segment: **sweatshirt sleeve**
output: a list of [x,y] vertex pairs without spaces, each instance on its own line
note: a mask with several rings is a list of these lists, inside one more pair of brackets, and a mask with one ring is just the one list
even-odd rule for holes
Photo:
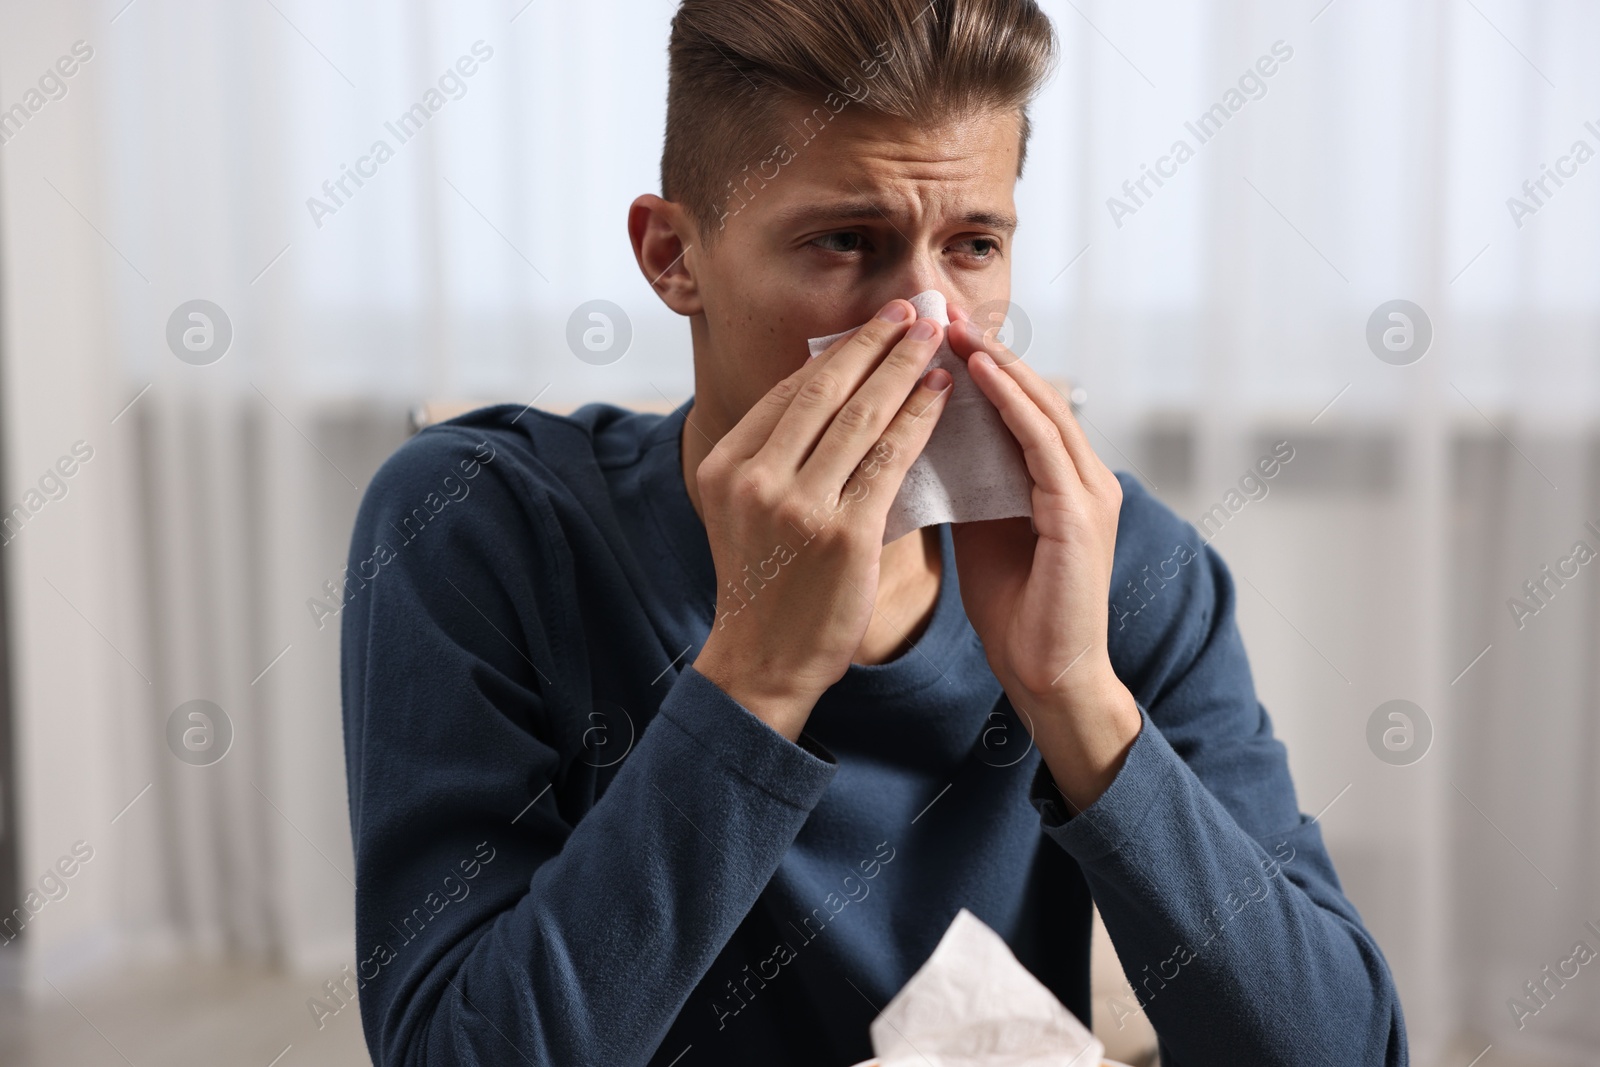
[[[419,434],[379,471],[359,510],[348,573],[365,579],[344,607],[342,668],[348,781],[355,853],[358,999],[370,1051],[377,1065],[642,1064],[654,1053],[684,1002],[755,901],[837,769],[824,749],[788,741],[687,665],[597,801],[580,813],[562,798],[561,779],[577,754],[570,725],[588,710],[565,707],[548,632],[568,622],[550,615],[549,532],[511,442],[479,429],[445,426]],[[411,541],[408,517],[426,525]]]
[[1256,696],[1236,620],[1234,584],[1220,557],[1134,482],[1124,476],[1126,539],[1120,531],[1109,628],[1114,665],[1140,707],[1142,729],[1110,787],[1085,810],[1072,814],[1042,762],[1030,794],[1047,835],[1078,860],[1131,986],[1160,1037],[1163,1067],[1204,1067],[1250,1063],[1301,1065],[1367,1064],[1400,1067],[1409,1061],[1398,995],[1384,957],[1342,889],[1315,822],[1299,811],[1285,752]]

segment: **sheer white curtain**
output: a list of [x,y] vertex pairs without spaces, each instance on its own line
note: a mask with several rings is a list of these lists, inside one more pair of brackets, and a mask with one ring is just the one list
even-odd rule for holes
[[[95,54],[0,150],[4,211],[7,502],[79,437],[98,449],[72,494],[42,511],[3,553],[16,591],[25,879],[80,837],[105,845],[69,898],[40,913],[29,957],[52,978],[133,946],[247,951],[330,972],[349,957],[350,862],[338,721],[337,636],[305,607],[338,574],[360,487],[403,435],[403,410],[421,398],[679,400],[692,389],[687,332],[639,279],[624,233],[626,203],[657,185],[670,2],[317,4],[136,2],[5,4],[0,101],[9,106],[79,39]],[[1063,45],[1060,71],[1036,106],[1013,289],[1035,332],[1028,359],[1087,388],[1095,444],[1193,521],[1226,499],[1261,454],[1288,440],[1296,457],[1215,536],[1234,571],[1258,688],[1291,752],[1303,811],[1318,813],[1348,889],[1396,967],[1422,1063],[1457,1043],[1577,1062],[1600,1041],[1582,978],[1518,1029],[1506,1003],[1598,921],[1595,821],[1597,578],[1584,566],[1520,630],[1506,603],[1599,523],[1600,162],[1574,159],[1575,141],[1600,151],[1599,14],[1578,0],[1133,4],[1045,1]],[[234,751],[206,769],[175,761],[163,734],[172,709],[197,697],[222,705],[235,727]],[[563,336],[573,308],[599,297],[625,309],[636,337],[625,359],[599,368],[572,358]],[[1365,740],[1369,715],[1391,698],[1422,706],[1435,734],[1427,758],[1408,767],[1381,763]],[[215,301],[233,323],[232,349],[209,367],[177,360],[164,339],[173,309],[194,298]],[[1404,367],[1379,360],[1365,338],[1373,310],[1395,298],[1420,305],[1434,333],[1425,358]],[[427,114],[419,132],[398,124],[417,102]]]

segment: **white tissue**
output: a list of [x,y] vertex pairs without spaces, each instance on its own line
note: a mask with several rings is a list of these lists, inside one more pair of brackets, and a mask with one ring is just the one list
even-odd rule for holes
[[[965,361],[955,354],[946,337],[928,367],[942,367],[953,376],[952,392],[924,450],[909,469],[887,515],[884,544],[925,526],[948,522],[969,522],[1031,515],[1031,482],[1020,449],[999,413],[968,374]],[[931,289],[909,298],[920,316],[949,326],[945,296]],[[812,358],[853,330],[807,341]]]
[[1101,1067],[1105,1046],[1040,982],[1022,966],[1001,937],[964,907],[959,911],[927,962],[920,968],[869,1027],[878,1067]]

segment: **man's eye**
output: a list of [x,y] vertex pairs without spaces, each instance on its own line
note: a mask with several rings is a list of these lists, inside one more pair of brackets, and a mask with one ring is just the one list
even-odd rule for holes
[[966,250],[970,251],[982,259],[993,258],[999,251],[999,242],[989,238],[973,238],[958,242],[957,247],[966,246]]
[[[862,235],[848,232],[839,232],[821,236],[815,239],[812,243],[831,251],[847,253],[858,250]],[[843,242],[842,246],[837,242]]]

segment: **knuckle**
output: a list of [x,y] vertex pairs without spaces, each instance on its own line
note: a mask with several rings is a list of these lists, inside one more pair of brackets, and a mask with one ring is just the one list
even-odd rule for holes
[[845,503],[841,498],[838,502],[830,501],[814,502],[802,511],[800,520],[796,523],[818,547],[826,549],[837,549],[845,533]]
[[720,489],[727,470],[731,468],[727,459],[721,455],[720,451],[714,449],[696,466],[695,475],[697,484],[703,493],[714,492]]
[[758,510],[769,512],[773,510],[781,500],[782,490],[775,480],[760,465],[752,464],[746,467],[745,474],[736,478],[734,493],[744,504]]
[[851,515],[850,520],[839,524],[837,536],[840,549],[852,555],[868,555],[881,547],[881,529],[876,529],[862,517]]
[[800,532],[804,537],[804,510],[784,501],[775,503],[771,513],[772,521],[781,535],[785,535],[792,531]]
[[893,462],[898,456],[900,451],[892,434],[884,437],[874,446],[872,457],[877,463],[884,464]]
[[864,400],[858,396],[847,402],[837,415],[836,421],[843,428],[850,431],[861,431],[871,426],[876,422],[878,411],[875,405],[869,400]]
[[793,499],[785,502],[780,510],[782,527],[795,531],[809,544],[825,547],[833,544],[837,536],[838,516],[828,502]]
[[762,503],[759,493],[759,486],[744,478],[735,478],[722,481],[719,496],[728,502],[736,510],[742,513],[759,507]]
[[827,406],[833,403],[839,391],[839,383],[835,376],[823,371],[809,378],[799,390],[798,399],[804,402],[818,406]]
[[938,404],[945,402],[953,394],[954,374],[950,371],[946,371],[951,377],[946,380],[942,388],[934,388],[926,380],[926,373],[932,368],[932,363],[912,369],[912,387],[901,407],[902,414],[914,418],[918,418]]
[[892,349],[884,362],[895,369],[913,370],[919,368],[936,348],[931,340],[915,340],[908,337],[904,339]]
[[894,335],[907,324],[901,323],[891,323],[875,317],[861,327],[852,337],[850,343],[859,347],[870,349],[877,349],[888,343]]
[[882,470],[891,465],[899,453],[891,435],[880,439],[858,465],[858,469],[863,477],[869,479],[876,477]]
[[764,399],[767,403],[779,406],[787,405],[800,391],[800,384],[797,380],[798,375],[792,375],[777,382],[765,396]]
[[789,487],[774,480],[762,479],[757,481],[752,490],[753,498],[766,515],[778,515],[782,513],[790,494]]

